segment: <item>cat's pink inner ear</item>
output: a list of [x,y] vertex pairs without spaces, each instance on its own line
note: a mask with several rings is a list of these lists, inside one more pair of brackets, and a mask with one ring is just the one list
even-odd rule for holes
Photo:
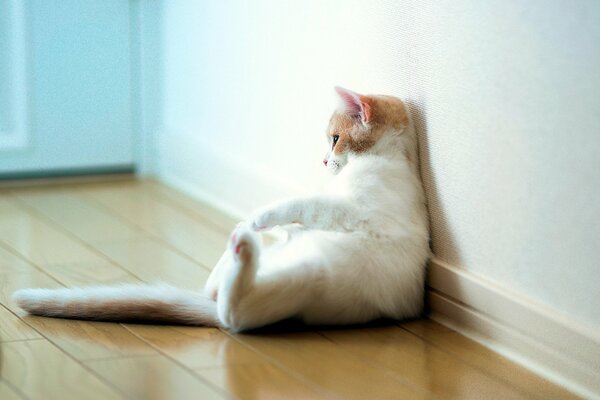
[[369,97],[365,96],[360,96],[361,106],[361,115],[362,121],[363,123],[367,123],[371,122],[373,115],[372,108],[370,104],[371,100]]
[[335,89],[343,103],[346,113],[360,117],[363,123],[367,123],[371,121],[372,117],[372,110],[370,104],[370,100],[367,96],[363,96],[357,93],[347,89],[337,86],[336,85]]
[[336,85],[335,89],[343,103],[346,112],[351,114],[358,115],[361,111],[361,106],[360,95],[354,92],[344,88],[337,86]]

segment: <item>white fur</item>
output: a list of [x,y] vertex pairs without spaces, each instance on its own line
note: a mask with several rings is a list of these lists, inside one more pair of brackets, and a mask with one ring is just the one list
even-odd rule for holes
[[23,289],[13,293],[13,300],[22,308],[33,314],[55,317],[76,318],[117,321],[135,320],[165,322],[173,322],[196,325],[218,325],[218,320],[215,316],[216,308],[215,304],[204,296],[197,293],[173,287],[165,284],[149,285],[124,284],[115,286],[103,286],[79,288],[39,289]]
[[[371,149],[364,153],[339,156],[328,155],[335,175],[327,193],[280,201],[258,211],[235,230],[229,246],[211,274],[205,288],[205,297],[170,287],[123,286],[114,288],[62,289],[54,290],[28,289],[17,292],[15,298],[21,307],[32,313],[42,315],[113,320],[134,319],[157,319],[194,324],[220,325],[236,331],[254,328],[292,317],[299,318],[310,324],[343,324],[360,323],[383,317],[398,319],[417,316],[422,311],[424,283],[424,267],[429,254],[427,217],[423,193],[416,164],[416,141],[412,122],[404,132],[387,131]],[[262,247],[259,230],[267,230],[279,225],[288,234],[286,239],[268,247]],[[143,307],[147,302],[156,306],[157,314],[144,315],[150,307]],[[160,315],[161,306],[165,309],[164,315]]]

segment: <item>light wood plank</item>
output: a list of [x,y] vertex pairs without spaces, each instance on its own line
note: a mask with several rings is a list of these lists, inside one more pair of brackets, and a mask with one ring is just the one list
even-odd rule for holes
[[224,234],[204,225],[180,210],[156,200],[153,195],[141,190],[128,188],[121,189],[99,188],[83,188],[81,193],[93,199],[125,220],[134,225],[139,227],[147,233],[163,240],[188,255],[201,264],[211,268],[215,265],[225,248],[226,238]]
[[7,273],[15,273],[32,272],[37,269],[10,251],[14,251],[4,244],[0,242],[0,275]]
[[0,342],[7,341],[37,339],[42,337],[37,332],[7,309],[3,306],[0,305]]
[[11,192],[21,203],[26,205],[84,241],[89,242],[107,240],[127,240],[143,236],[141,231],[110,214],[96,207],[88,201],[80,196],[70,186],[58,189],[40,188]]
[[11,200],[12,198],[9,191],[5,190],[0,190],[0,215],[2,215],[6,216],[11,211],[14,206],[14,205]]
[[51,344],[44,340],[30,340],[32,341],[0,343],[1,362],[4,367],[0,370],[0,376],[14,386],[19,388],[26,396],[33,399],[62,400],[96,399],[102,400],[123,398],[117,392]]
[[172,400],[185,399],[222,399],[227,397],[217,389],[211,386],[173,362],[161,356],[151,356],[147,357],[127,358],[85,362],[88,366],[107,380],[111,382],[122,392],[132,399],[168,399]]
[[283,333],[279,332],[274,334],[236,335],[235,337],[263,355],[280,367],[300,377],[306,382],[333,397],[348,399],[431,399],[435,397],[429,393],[415,386],[403,379],[398,380],[395,375],[388,375],[385,370],[379,367],[377,357],[373,356],[360,358],[351,356],[338,345],[314,332],[290,333]]
[[159,281],[173,284],[180,287],[198,290],[202,289],[209,275],[209,269],[170,249],[160,241],[149,239],[138,239],[136,240],[95,243],[93,246],[107,257],[142,280],[148,282],[154,282]]
[[196,218],[207,223],[227,236],[231,233],[239,221],[229,216],[209,205],[193,198],[177,190],[154,181],[144,181],[141,189],[151,192],[159,201],[174,205],[187,213],[192,215]]
[[5,200],[0,202],[0,240],[30,261],[39,266],[80,262],[101,262],[102,258],[84,246],[21,208]]
[[20,400],[24,399],[17,391],[10,386],[7,382],[0,380],[0,399],[5,400]]
[[244,400],[315,399],[332,399],[331,395],[325,394],[284,372],[280,369],[267,363],[248,365],[232,365],[220,368],[198,369],[196,373],[236,398]]
[[157,354],[155,350],[120,324],[88,321],[71,320],[30,316],[24,316],[24,321],[41,333],[53,343],[79,361],[132,356],[150,355]]
[[99,261],[62,263],[43,266],[44,271],[65,285],[70,287],[79,286],[108,285],[118,283],[138,283],[140,280],[129,272],[117,265],[105,260],[97,260]]
[[33,263],[61,282],[69,286],[76,286],[93,284],[138,281],[135,277],[116,265],[110,263],[100,255],[59,231],[17,205],[4,202],[3,209],[5,213],[10,213],[10,218],[16,223],[14,235],[10,235],[9,223],[5,220],[0,220],[0,272],[12,272],[31,271],[36,269],[10,252],[17,252],[24,258]]
[[165,354],[184,365],[192,369],[230,365],[258,363],[264,362],[263,358],[218,329],[201,327],[178,327],[160,326],[126,325],[128,329]]
[[371,357],[377,359],[377,365],[385,371],[387,376],[394,376],[431,393],[449,399],[524,399],[528,397],[513,388],[482,373],[477,369],[451,357],[446,353],[413,335],[395,326],[387,326],[350,330],[334,330],[322,332],[325,337],[337,344],[348,353],[364,359]]
[[517,388],[531,398],[544,399],[577,399],[578,397],[559,387],[477,343],[440,324],[430,320],[420,320],[403,323],[399,326],[441,349],[489,374],[498,378],[507,384]]

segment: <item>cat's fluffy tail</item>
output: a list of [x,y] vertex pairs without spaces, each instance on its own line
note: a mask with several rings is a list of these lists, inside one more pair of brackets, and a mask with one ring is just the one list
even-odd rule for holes
[[104,286],[80,288],[42,289],[24,289],[16,291],[13,295],[14,301],[22,308],[32,314],[43,316],[93,320],[108,321],[149,321],[190,325],[217,326],[221,325],[218,319],[216,302],[198,293],[173,287],[168,285],[141,285],[127,284],[116,286]]

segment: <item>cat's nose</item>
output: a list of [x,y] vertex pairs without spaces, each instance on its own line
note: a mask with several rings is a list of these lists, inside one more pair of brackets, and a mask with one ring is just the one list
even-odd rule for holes
[[325,159],[324,158],[323,163],[326,167],[328,163],[328,161],[329,160]]

